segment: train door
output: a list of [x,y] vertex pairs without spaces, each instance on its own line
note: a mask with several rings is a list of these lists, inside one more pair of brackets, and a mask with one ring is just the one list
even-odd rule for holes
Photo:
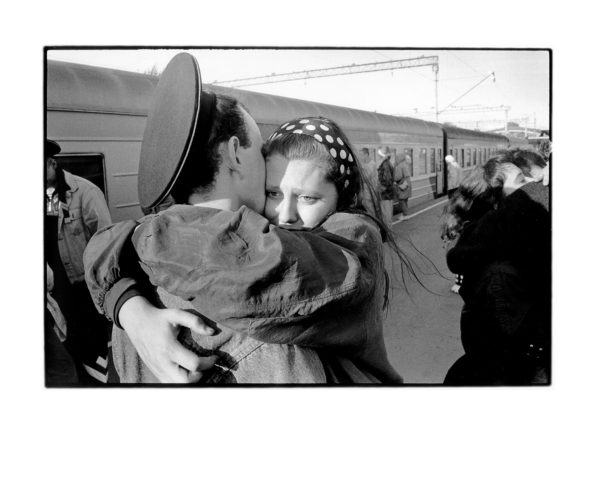
[[420,148],[418,164],[419,164],[419,169],[418,174],[421,175],[426,175],[428,174],[427,153],[427,148]]
[[436,186],[435,195],[439,196],[445,193],[445,184],[443,172],[442,157],[442,150],[439,148],[431,148],[430,153],[431,169],[431,173],[435,173],[436,181]]

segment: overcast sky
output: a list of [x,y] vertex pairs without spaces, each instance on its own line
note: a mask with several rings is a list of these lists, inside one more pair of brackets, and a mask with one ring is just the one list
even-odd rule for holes
[[[549,123],[549,56],[547,51],[509,50],[303,50],[198,49],[189,51],[198,59],[203,80],[207,83],[258,76],[367,63],[430,56],[439,56],[438,110],[442,110],[463,95],[453,106],[478,109],[488,107],[491,111],[457,112],[445,112],[440,117],[440,122],[453,121],[471,128],[490,129],[503,125],[506,118],[504,107],[509,107],[508,119],[530,127],[547,128]],[[418,116],[420,112],[434,112],[436,103],[435,76],[430,65],[422,67],[268,84],[243,88],[279,95],[404,116]],[[160,71],[179,50],[169,49],[133,50],[50,50],[47,58],[134,71],[145,72],[155,65]],[[431,113],[423,117],[435,121],[435,114]]]

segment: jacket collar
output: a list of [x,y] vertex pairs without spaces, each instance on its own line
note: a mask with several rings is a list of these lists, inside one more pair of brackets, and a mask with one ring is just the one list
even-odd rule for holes
[[68,186],[68,190],[71,192],[73,192],[77,191],[79,187],[78,183],[73,175],[67,171],[63,170],[64,176],[65,181]]

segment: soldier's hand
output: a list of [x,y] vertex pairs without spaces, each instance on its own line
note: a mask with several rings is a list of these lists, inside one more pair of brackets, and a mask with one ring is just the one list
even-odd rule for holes
[[203,377],[203,372],[214,366],[217,356],[202,357],[197,355],[182,345],[177,338],[180,327],[186,327],[198,334],[205,335],[212,335],[215,331],[201,318],[191,313],[178,309],[161,309],[157,308],[144,298],[140,296],[129,298],[120,309],[119,315],[120,323],[127,333],[141,358],[158,380],[164,383],[191,383],[199,381]]

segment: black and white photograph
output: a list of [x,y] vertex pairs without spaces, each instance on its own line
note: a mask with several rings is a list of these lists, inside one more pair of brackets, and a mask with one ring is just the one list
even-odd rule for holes
[[550,116],[552,50],[545,49],[488,49],[198,48],[76,49],[46,48],[46,221],[44,230],[47,286],[45,364],[46,386],[189,385],[209,387],[235,385],[370,385],[523,386],[551,384],[551,232],[550,205],[552,148]]
[[3,342],[0,350],[3,384],[1,476],[73,479],[213,477],[234,478],[548,478],[592,476],[593,388],[591,384],[593,238],[590,225],[594,170],[590,150],[592,14],[577,3],[510,2],[309,2],[116,2],[86,3],[58,0],[37,5],[22,3],[6,8],[2,46],[3,189]]

